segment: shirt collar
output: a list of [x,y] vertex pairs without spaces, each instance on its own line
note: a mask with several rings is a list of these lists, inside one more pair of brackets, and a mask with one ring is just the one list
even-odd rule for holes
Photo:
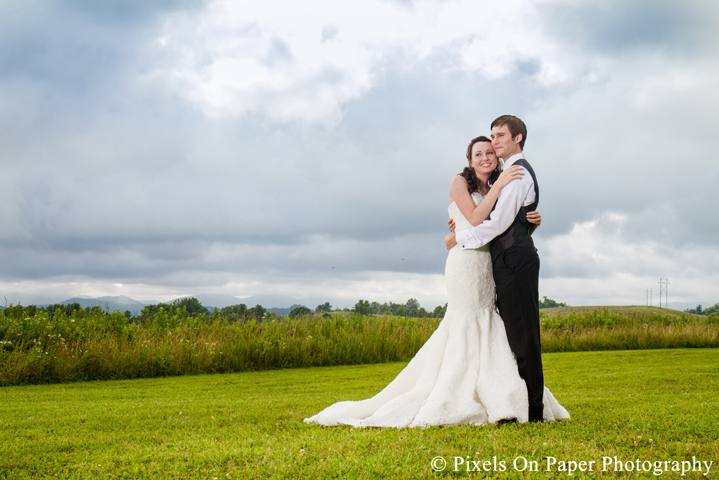
[[504,168],[506,168],[510,166],[515,162],[520,159],[524,159],[525,158],[523,152],[518,152],[510,157],[506,160],[503,159],[503,164]]

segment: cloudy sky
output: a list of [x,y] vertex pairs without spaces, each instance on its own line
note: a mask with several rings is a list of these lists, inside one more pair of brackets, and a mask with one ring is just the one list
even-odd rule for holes
[[669,279],[669,307],[680,309],[719,302],[719,161],[712,155],[719,150],[719,4],[713,0],[501,0],[348,0],[180,1],[0,0],[0,300],[24,304],[60,301],[73,296],[126,295],[141,301],[168,301],[183,295],[224,294],[241,297],[272,294],[304,299],[311,307],[328,300],[336,307],[352,306],[359,298],[403,303],[412,296],[428,309],[446,301],[443,280],[448,189],[451,178],[465,166],[464,148],[471,137],[488,133],[491,120],[504,112],[521,116],[529,127],[525,152],[537,172],[542,191],[540,207],[544,222],[535,235],[542,262],[540,294],[573,305],[645,304],[649,287],[657,305],[660,277]]

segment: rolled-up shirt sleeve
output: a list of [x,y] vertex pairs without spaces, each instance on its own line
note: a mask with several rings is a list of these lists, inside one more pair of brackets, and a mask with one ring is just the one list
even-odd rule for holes
[[534,200],[534,183],[530,174],[526,170],[523,178],[511,182],[502,189],[498,198],[495,208],[487,219],[478,226],[458,231],[456,235],[457,244],[463,249],[474,249],[479,248],[487,244],[510,227],[519,211],[524,204],[531,204]]

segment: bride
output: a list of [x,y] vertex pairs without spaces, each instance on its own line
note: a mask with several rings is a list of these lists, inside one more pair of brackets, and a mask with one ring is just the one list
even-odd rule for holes
[[[516,362],[508,343],[503,322],[495,308],[494,301],[495,287],[488,247],[464,250],[456,246],[449,251],[445,269],[448,304],[445,316],[434,333],[397,377],[375,396],[365,400],[339,402],[303,421],[328,426],[340,425],[388,427],[407,427],[468,424],[480,425],[508,420],[528,422],[528,402],[526,385],[519,375]],[[468,167],[452,180],[449,198],[449,215],[459,230],[478,224],[488,217],[503,187],[522,176],[521,167],[513,166],[500,174],[501,166],[488,137],[481,136],[472,140],[467,148]],[[544,420],[570,418],[568,414],[545,386],[544,395]],[[527,219],[538,226],[542,217],[534,211]]]

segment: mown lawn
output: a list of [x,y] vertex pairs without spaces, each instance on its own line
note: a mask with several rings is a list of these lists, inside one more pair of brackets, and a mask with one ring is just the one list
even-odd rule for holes
[[[659,463],[665,477],[678,478],[683,461],[713,462],[707,477],[697,472],[686,473],[689,478],[715,478],[719,473],[719,349],[676,349],[666,350],[589,352],[545,354],[546,383],[574,418],[557,423],[472,427],[436,427],[425,429],[353,429],[349,427],[327,428],[304,424],[301,420],[337,400],[366,398],[377,392],[401,370],[405,363],[293,369],[229,374],[0,388],[0,478],[218,478],[433,478],[437,477],[566,478],[572,462],[594,461],[592,472],[573,472],[572,478],[656,478],[652,472],[619,471],[617,462],[636,471],[636,461]],[[430,464],[438,456],[448,463],[444,472],[434,472]],[[537,461],[538,472],[520,471],[525,461]],[[549,472],[547,456],[556,459]],[[604,470],[603,456],[611,460]]]

